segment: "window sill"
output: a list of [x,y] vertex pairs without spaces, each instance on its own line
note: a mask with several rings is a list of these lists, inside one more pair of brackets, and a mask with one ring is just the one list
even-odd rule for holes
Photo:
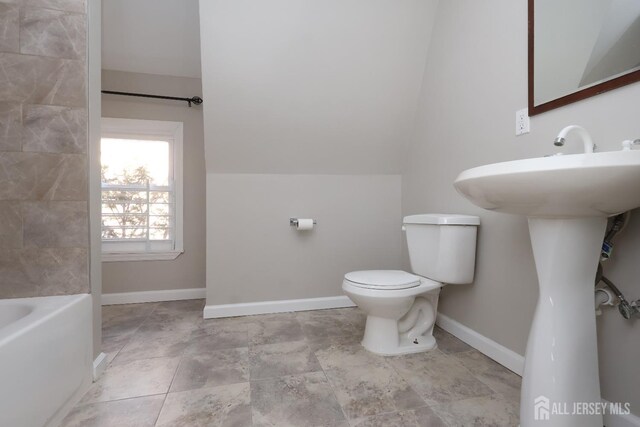
[[182,251],[169,251],[165,252],[134,253],[114,252],[102,252],[102,262],[111,262],[144,261],[161,261],[174,260],[184,252]]

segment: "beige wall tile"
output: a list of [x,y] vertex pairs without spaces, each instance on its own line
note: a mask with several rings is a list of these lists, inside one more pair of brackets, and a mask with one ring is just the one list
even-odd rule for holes
[[72,59],[83,59],[86,55],[86,20],[84,15],[57,10],[22,8],[20,16],[20,53]]
[[89,291],[88,268],[88,250],[83,248],[62,248],[50,249],[31,248],[29,249],[0,249],[0,298],[8,298],[85,293]]
[[22,127],[21,123],[22,119],[21,106],[19,103],[11,102],[0,102],[0,151],[20,151],[21,147],[21,135]]
[[22,147],[24,151],[31,151],[57,153],[85,153],[87,149],[87,114],[86,109],[78,109],[66,107],[35,105],[24,105],[23,110],[23,121],[24,125]]
[[0,3],[0,51],[5,52],[17,52],[19,49],[19,10],[17,6],[4,3]]
[[0,248],[21,248],[23,244],[23,231],[21,209],[19,202],[0,202]]
[[88,247],[88,211],[86,202],[23,202],[22,209],[24,228],[24,247],[56,248],[69,247]]
[[86,0],[0,0],[0,298],[57,295],[89,292],[88,254],[87,114],[86,105],[87,91],[86,58],[87,39]]
[[65,200],[82,201],[87,199],[87,171],[86,156],[70,154],[17,153],[5,152],[0,154],[0,200]]
[[24,6],[33,7],[38,7],[50,9],[61,10],[80,13],[86,13],[86,0],[21,0]]
[[86,103],[86,66],[84,61],[62,59],[4,53],[0,53],[0,61],[3,71],[0,75],[0,99],[7,101],[26,102],[36,104],[59,105],[77,107],[84,107]]

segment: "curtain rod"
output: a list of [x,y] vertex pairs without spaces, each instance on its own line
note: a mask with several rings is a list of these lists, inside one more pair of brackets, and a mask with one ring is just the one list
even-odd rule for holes
[[194,96],[190,98],[175,97],[169,96],[156,95],[136,93],[124,92],[103,90],[101,92],[104,94],[117,95],[126,96],[141,97],[158,99],[162,99],[182,101],[187,102],[190,108],[193,104],[197,105],[201,105],[203,103],[203,99],[197,96]]

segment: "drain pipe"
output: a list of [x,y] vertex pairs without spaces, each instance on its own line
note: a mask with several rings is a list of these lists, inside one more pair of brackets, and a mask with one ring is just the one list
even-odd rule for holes
[[629,220],[630,216],[630,212],[626,212],[621,214],[614,217],[613,223],[610,229],[605,236],[602,247],[601,254],[601,261],[605,261],[609,259],[612,253],[613,249],[613,244],[612,242],[613,238],[625,228]]
[[632,317],[636,317],[640,318],[640,300],[634,301],[630,303],[628,302],[622,293],[610,280],[603,276],[602,280],[616,295],[619,300],[618,309],[622,316],[626,319],[631,319]]
[[633,301],[629,303],[623,294],[616,285],[603,275],[602,262],[610,258],[613,248],[612,240],[618,233],[624,229],[628,222],[630,217],[630,212],[626,212],[616,216],[613,221],[611,228],[607,233],[604,240],[601,255],[601,261],[598,266],[595,283],[596,287],[601,281],[607,286],[609,290],[602,288],[596,288],[595,293],[595,307],[597,315],[601,314],[601,305],[615,305],[613,295],[618,299],[618,310],[625,319],[630,319],[634,317],[640,318],[640,300]]

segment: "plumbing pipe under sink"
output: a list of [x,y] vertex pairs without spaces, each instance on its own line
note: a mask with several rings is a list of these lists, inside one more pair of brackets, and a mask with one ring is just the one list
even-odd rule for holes
[[595,305],[596,315],[602,315],[601,305],[607,305],[614,306],[615,297],[611,291],[607,289],[603,288],[597,288],[595,291]]

